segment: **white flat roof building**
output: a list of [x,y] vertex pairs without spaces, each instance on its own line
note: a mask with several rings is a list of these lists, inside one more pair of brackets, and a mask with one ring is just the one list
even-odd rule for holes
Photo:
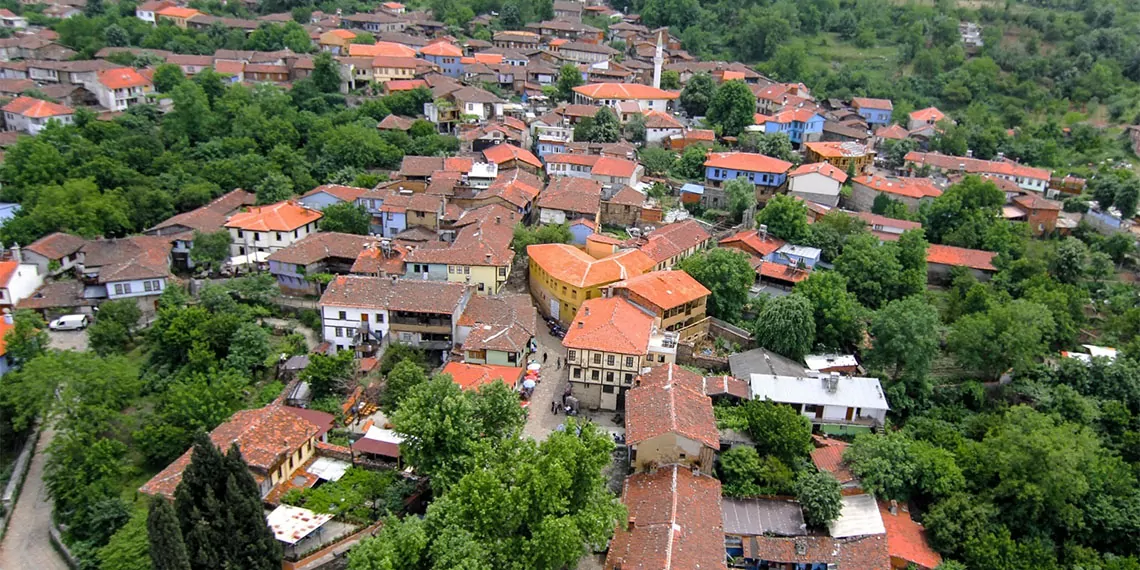
[[815,424],[845,424],[869,426],[882,425],[885,420],[886,412],[890,409],[879,380],[875,378],[840,376],[836,373],[813,376],[782,376],[767,374],[752,374],[749,381],[752,399],[767,399],[792,406]]

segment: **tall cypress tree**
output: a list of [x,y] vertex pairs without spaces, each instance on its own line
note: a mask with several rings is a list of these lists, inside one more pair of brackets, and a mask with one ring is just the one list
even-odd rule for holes
[[179,524],[172,506],[165,498],[155,498],[150,504],[147,522],[150,555],[154,570],[190,570],[190,562]]
[[229,540],[227,544],[231,547],[225,558],[232,563],[231,567],[253,570],[274,570],[280,568],[283,554],[281,545],[267,525],[258,486],[242,458],[239,448],[234,444],[225,455],[226,471],[226,497],[225,504],[229,520],[228,529]]

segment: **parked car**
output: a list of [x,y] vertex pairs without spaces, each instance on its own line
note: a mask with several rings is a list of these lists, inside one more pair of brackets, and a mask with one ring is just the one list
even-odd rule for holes
[[63,315],[49,323],[49,329],[54,331],[81,330],[86,328],[89,323],[88,316],[80,314]]

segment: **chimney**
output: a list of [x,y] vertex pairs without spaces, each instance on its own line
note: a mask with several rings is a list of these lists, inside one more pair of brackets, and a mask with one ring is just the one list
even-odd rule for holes
[[897,515],[898,508],[898,504],[896,500],[892,499],[889,504],[889,511],[891,515]]
[[588,306],[583,308],[585,316],[589,316],[590,314],[590,310]]
[[501,216],[495,216],[495,224],[497,225],[501,224]]
[[578,321],[577,323],[577,327],[580,329],[584,328],[584,322],[582,321]]
[[768,228],[766,224],[760,224],[758,228],[757,232],[761,240],[766,240]]
[[629,530],[633,530],[635,528],[636,524],[636,517],[632,515],[631,514],[628,518],[628,528]]
[[18,243],[14,243],[12,250],[13,252],[13,256],[14,260],[18,263],[23,263],[22,254],[22,250]]

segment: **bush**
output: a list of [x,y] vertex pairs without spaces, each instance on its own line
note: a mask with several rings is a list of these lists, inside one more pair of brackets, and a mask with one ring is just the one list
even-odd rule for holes
[[322,322],[321,317],[318,311],[310,309],[302,309],[298,315],[298,320],[305,326],[316,331],[319,335],[322,331]]

